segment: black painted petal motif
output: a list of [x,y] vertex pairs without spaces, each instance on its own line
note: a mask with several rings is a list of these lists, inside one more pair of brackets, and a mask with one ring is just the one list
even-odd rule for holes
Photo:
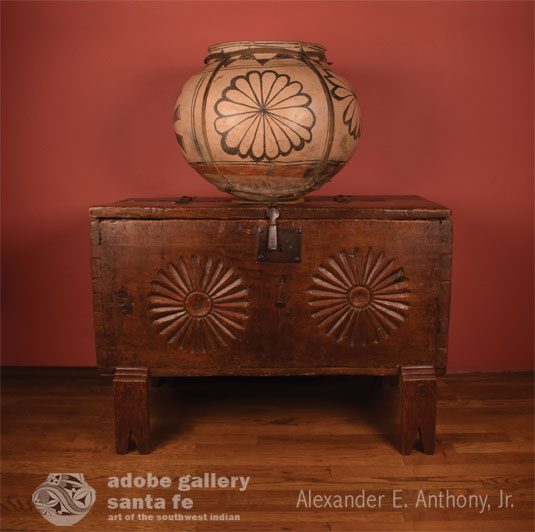
[[269,70],[263,72],[251,71],[244,75],[233,78],[229,86],[223,91],[222,96],[214,105],[218,117],[215,121],[215,129],[222,136],[221,145],[224,152],[244,158],[250,158],[256,161],[271,160],[287,155],[293,150],[300,150],[313,139],[311,131],[317,119],[310,107],[311,97],[302,91],[303,87],[300,82],[290,80],[289,76]]
[[325,78],[331,86],[331,94],[336,100],[345,103],[345,108],[343,114],[343,121],[348,127],[349,134],[356,139],[360,138],[361,128],[361,112],[358,103],[357,97],[349,83],[332,71],[325,69]]

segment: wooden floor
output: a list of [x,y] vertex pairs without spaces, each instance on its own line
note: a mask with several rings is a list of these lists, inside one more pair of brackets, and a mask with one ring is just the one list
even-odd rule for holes
[[[81,472],[96,491],[96,504],[87,516],[71,529],[78,531],[195,530],[410,531],[530,531],[534,530],[533,373],[452,375],[439,379],[438,400],[437,451],[432,457],[415,451],[408,457],[398,454],[398,388],[363,377],[281,378],[229,378],[177,380],[151,390],[153,450],[150,455],[139,455],[136,451],[120,456],[114,453],[111,381],[90,369],[4,369],[2,381],[2,453],[1,532],[58,530],[35,510],[30,499],[34,490],[51,472]],[[381,509],[296,508],[300,491],[321,495],[384,495]],[[228,476],[251,476],[247,490],[211,489],[177,490],[175,480],[180,476],[207,472]],[[449,495],[449,502],[473,495],[488,496],[489,508],[433,508],[415,507],[419,495]],[[108,488],[108,477],[128,474],[171,476],[173,488]],[[144,497],[146,493],[166,499],[166,510],[108,510],[108,499]],[[239,515],[241,521],[156,521],[157,517],[203,513]],[[174,494],[193,499],[192,510],[173,510],[171,503]],[[392,490],[402,490],[402,508],[393,508]],[[154,521],[125,521],[132,513],[153,516]],[[500,492],[512,495],[509,508],[499,508]]]

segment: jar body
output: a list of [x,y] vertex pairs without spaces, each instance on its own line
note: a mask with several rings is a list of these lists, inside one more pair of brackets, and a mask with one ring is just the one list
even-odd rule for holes
[[242,199],[254,201],[283,201],[294,200],[320,187],[337,173],[352,156],[360,136],[360,107],[351,85],[326,63],[324,47],[310,43],[263,41],[246,41],[216,45],[210,48],[205,67],[187,81],[177,99],[174,114],[174,127],[177,140],[187,161],[196,171],[222,191],[228,192]]

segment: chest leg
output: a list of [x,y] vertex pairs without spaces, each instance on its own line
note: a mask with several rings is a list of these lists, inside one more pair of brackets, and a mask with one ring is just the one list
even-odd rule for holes
[[131,440],[134,442],[141,454],[146,454],[150,452],[149,434],[150,430],[148,397],[149,393],[149,371],[147,367],[137,368],[118,367],[115,371],[113,383],[115,410],[116,453],[123,454],[128,452]]
[[401,451],[405,456],[411,453],[419,434],[424,454],[434,454],[435,438],[436,410],[436,378],[433,366],[407,366],[401,368]]

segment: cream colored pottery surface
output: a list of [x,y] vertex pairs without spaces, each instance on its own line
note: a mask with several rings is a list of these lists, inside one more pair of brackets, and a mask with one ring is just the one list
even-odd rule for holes
[[210,47],[206,66],[187,81],[179,95],[175,106],[174,125],[177,140],[188,163],[219,189],[243,199],[262,201],[295,199],[319,187],[334,176],[352,156],[360,135],[361,112],[355,93],[349,83],[325,61],[325,47],[311,43],[272,41],[244,41],[218,44]]

